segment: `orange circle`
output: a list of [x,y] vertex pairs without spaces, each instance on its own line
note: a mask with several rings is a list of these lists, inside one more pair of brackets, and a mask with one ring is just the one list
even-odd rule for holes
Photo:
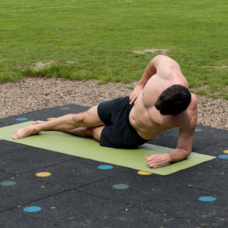
[[50,117],[52,118],[47,118],[48,121],[55,119],[55,117]]
[[227,153],[228,153],[228,150],[225,150],[222,152]]
[[142,171],[138,171],[137,173],[140,175],[151,175],[153,173]]
[[51,175],[51,173],[47,172],[39,172],[41,173],[36,173],[36,176],[39,177],[47,177]]

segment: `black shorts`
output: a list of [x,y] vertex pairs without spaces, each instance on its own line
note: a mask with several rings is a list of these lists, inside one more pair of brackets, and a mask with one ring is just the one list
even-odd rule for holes
[[148,141],[140,137],[136,131],[131,125],[129,119],[129,114],[131,110],[134,105],[134,103],[130,105],[129,102],[129,97],[122,97],[124,98],[113,99],[115,100],[107,101],[103,102],[98,105],[98,114],[101,121],[105,123],[106,126],[102,129],[100,140],[100,145],[103,146],[115,148],[135,148],[143,144]]

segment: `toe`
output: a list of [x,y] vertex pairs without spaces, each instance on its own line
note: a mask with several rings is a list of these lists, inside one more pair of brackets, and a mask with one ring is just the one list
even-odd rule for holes
[[17,134],[18,129],[17,132],[16,130],[12,137],[15,141],[18,137]]

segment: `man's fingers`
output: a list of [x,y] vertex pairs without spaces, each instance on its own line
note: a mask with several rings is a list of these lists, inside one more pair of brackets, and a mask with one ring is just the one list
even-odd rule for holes
[[154,161],[147,161],[148,166],[153,165],[154,165]]
[[133,96],[129,97],[130,98],[129,101],[130,99],[130,104],[131,104],[136,100],[136,96],[135,95],[131,95]]
[[132,97],[132,96],[129,96],[129,102],[131,105]]
[[160,166],[158,165],[157,164],[153,162],[150,162],[146,164],[151,168],[158,168]]
[[156,168],[157,167],[156,164],[155,164],[152,162],[146,164],[151,168]]
[[131,104],[133,103],[132,98],[129,99],[129,100],[130,105]]
[[151,168],[158,168],[159,167],[156,160],[156,156],[153,155],[145,158],[147,162],[147,165]]
[[145,158],[147,162],[153,161],[155,158],[154,156],[149,156],[151,157],[147,157]]

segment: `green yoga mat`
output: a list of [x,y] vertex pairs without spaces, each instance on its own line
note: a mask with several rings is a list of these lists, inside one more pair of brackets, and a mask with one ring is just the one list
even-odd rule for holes
[[174,149],[149,144],[145,144],[141,146],[137,149],[116,149],[104,147],[100,146],[99,143],[92,139],[78,137],[74,136],[61,132],[56,131],[52,131],[40,132],[40,134],[27,137],[23,139],[15,140],[12,139],[12,136],[15,131],[20,128],[23,128],[32,124],[31,120],[30,122],[25,122],[18,124],[0,128],[0,139],[35,147],[57,152],[71,155],[107,163],[130,168],[142,171],[149,172],[161,175],[167,175],[196,165],[217,158],[212,156],[204,155],[192,152],[189,157],[185,160],[180,162],[169,164],[163,167],[155,169],[152,169],[147,166],[145,159],[145,157],[155,154],[169,153]]

